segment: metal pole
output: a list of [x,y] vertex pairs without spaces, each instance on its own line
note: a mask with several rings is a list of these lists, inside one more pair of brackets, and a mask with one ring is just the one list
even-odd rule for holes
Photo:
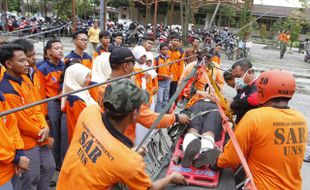
[[104,28],[104,24],[105,26],[104,19],[104,0],[100,0],[100,28],[103,32]]
[[73,32],[76,32],[77,30],[76,15],[76,0],[72,0],[72,8],[73,22]]
[[156,35],[157,31],[157,10],[158,2],[159,1],[155,0],[155,4],[154,7],[155,5],[154,10],[154,25],[153,23],[154,27],[154,37],[156,40],[157,33]]
[[106,30],[107,16],[107,1],[108,0],[104,1],[104,9],[103,16],[104,16],[103,19],[104,17],[103,22],[103,26],[104,32]]
[[171,0],[171,4],[170,17],[169,21],[170,29],[170,33],[172,30],[171,26],[172,24],[172,20],[174,8],[174,0]]
[[8,21],[7,14],[8,8],[8,4],[7,0],[4,0],[4,5],[3,9],[4,7],[4,12],[5,22],[4,31],[7,31],[8,29]]

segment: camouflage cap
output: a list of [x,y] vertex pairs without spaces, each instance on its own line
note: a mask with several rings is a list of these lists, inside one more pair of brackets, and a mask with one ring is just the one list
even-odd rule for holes
[[140,89],[129,79],[123,79],[110,83],[112,84],[108,85],[105,91],[103,103],[104,103],[105,110],[108,102],[113,108],[113,110],[108,111],[112,111],[117,114],[127,114],[140,107],[141,104],[145,104],[149,102],[149,96],[148,92],[145,91]]

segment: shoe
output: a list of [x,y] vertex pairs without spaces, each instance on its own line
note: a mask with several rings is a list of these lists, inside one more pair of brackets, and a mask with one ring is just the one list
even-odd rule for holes
[[191,141],[188,145],[184,153],[184,156],[181,162],[181,166],[185,168],[187,168],[191,166],[194,159],[196,155],[197,154],[199,153],[201,146],[201,141],[199,139],[195,139]]
[[56,182],[52,180],[50,183],[50,187],[56,187],[57,183]]
[[198,158],[193,161],[193,166],[196,168],[200,168],[207,165],[207,151],[205,151],[201,153]]
[[212,165],[216,163],[217,159],[219,156],[221,152],[219,149],[215,148],[216,149],[210,149],[206,151],[207,156],[206,163]]

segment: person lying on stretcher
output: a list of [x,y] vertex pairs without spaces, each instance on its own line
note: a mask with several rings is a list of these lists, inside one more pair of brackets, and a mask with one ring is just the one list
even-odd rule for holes
[[[181,94],[180,98],[187,99],[185,109],[193,115],[200,116],[192,118],[192,119],[184,138],[183,145],[184,156],[181,163],[182,167],[189,168],[192,164],[195,168],[199,168],[209,164],[214,164],[221,151],[215,147],[215,142],[220,140],[222,135],[222,118],[217,109],[217,105],[213,102],[215,98],[212,94],[208,86],[209,80],[209,76],[214,77],[211,75],[218,76],[222,75],[221,71],[215,68],[210,76],[210,69],[206,66],[212,56],[209,53],[205,63],[202,62],[198,67],[196,76],[189,80],[189,81]],[[181,78],[181,80],[187,77],[194,68],[197,63],[197,60],[187,65]],[[221,90],[222,88],[224,79],[215,77],[215,81]]]

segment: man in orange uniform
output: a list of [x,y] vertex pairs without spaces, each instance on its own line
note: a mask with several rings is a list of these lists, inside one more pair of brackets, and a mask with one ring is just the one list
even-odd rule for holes
[[102,54],[102,53],[109,52],[108,50],[110,43],[111,37],[109,32],[105,31],[101,31],[99,34],[99,39],[101,43],[101,45],[97,48],[96,49],[93,54],[93,60],[96,60],[94,59]]
[[[58,40],[51,40],[46,43],[46,48],[47,54],[49,59],[44,61],[37,69],[38,74],[40,81],[41,86],[42,84],[41,93],[44,98],[49,98],[58,95],[60,90],[60,82],[59,82],[61,74],[65,67],[64,63],[60,60],[63,58],[63,48],[61,42]],[[61,139],[61,116],[62,116],[60,100],[55,100],[47,102],[48,111],[48,115],[51,132],[51,137],[53,137],[55,142],[53,150],[54,156],[56,163],[57,168],[60,168],[61,164],[61,158],[65,156],[60,154],[63,146]]]
[[142,157],[132,149],[133,145],[132,141],[127,137],[124,134],[129,125],[134,124],[138,116],[141,106],[149,101],[147,92],[139,89],[135,84],[128,79],[124,79],[112,83],[107,86],[104,96],[103,104],[105,110],[102,114],[100,107],[92,105],[84,109],[79,118],[72,141],[65,159],[59,178],[57,190],[66,190],[71,188],[75,188],[91,190],[104,189],[109,189],[119,183],[125,184],[129,189],[144,190],[164,189],[170,183],[186,184],[185,177],[177,173],[174,173],[153,183],[145,171],[145,165]]
[[65,56],[64,62],[67,62],[67,60],[72,59],[80,59],[82,64],[89,68],[90,69],[92,69],[93,62],[91,56],[84,51],[86,50],[88,43],[88,37],[84,32],[80,31],[79,31],[73,34],[73,42],[75,46],[75,50],[70,52],[67,56]]
[[[276,70],[270,70],[262,73],[257,80],[256,84],[258,89],[258,100],[263,107],[248,111],[236,127],[235,134],[237,140],[240,146],[242,152],[246,159],[253,176],[254,182],[258,190],[281,189],[302,189],[301,169],[307,141],[307,124],[303,115],[297,111],[289,108],[288,103],[295,91],[296,85],[293,75],[286,71]],[[218,158],[217,167],[235,167],[239,165],[240,161],[233,145],[230,140],[225,147],[223,154]]]
[[[161,67],[157,69],[158,85],[157,100],[155,100],[156,102],[155,112],[161,112],[161,110],[165,108],[168,103],[169,99],[169,95],[171,79],[170,67],[169,65],[167,66]],[[168,52],[169,48],[168,44],[164,43],[163,43],[161,44],[160,45],[160,54],[159,56],[155,58],[155,66],[158,66],[166,64],[170,62],[170,60],[168,56]]]
[[[112,79],[133,73],[134,69],[134,64],[135,60],[133,55],[131,51],[127,48],[115,48],[112,52],[110,58],[110,64],[112,71],[110,79]],[[137,118],[137,123],[139,123],[145,127],[149,129],[159,115],[160,114],[152,112],[147,105],[142,105],[139,114]],[[176,122],[178,122],[181,124],[189,124],[189,119],[186,115],[182,114],[165,114],[161,121],[158,124],[157,128],[166,128],[172,125]],[[132,124],[125,130],[125,135],[134,142],[136,135],[135,130],[136,132],[136,125]],[[104,85],[99,87],[99,105],[104,109],[103,102],[103,96],[105,91],[106,85]]]
[[[28,172],[22,173],[23,177],[17,180],[16,183],[22,186],[14,189],[49,189],[51,179],[55,170],[55,164],[51,149],[50,150],[51,145],[48,141],[49,131],[44,115],[42,114],[40,106],[37,106],[19,111],[15,113],[19,128],[24,144],[25,155],[30,158],[30,168]],[[4,75],[3,79],[0,83],[0,88],[4,95],[10,107],[15,108],[23,106],[32,103],[36,101],[33,91],[33,86],[27,82],[21,76],[29,73],[29,64],[27,61],[26,56],[21,46],[14,44],[9,44],[1,47],[0,53],[1,63],[5,66],[7,70]]]
[[[20,135],[19,130],[17,126],[17,122],[16,117],[12,114],[7,115],[0,118],[0,134],[1,138],[0,145],[0,190],[13,190],[12,178],[13,178],[15,174],[19,174],[24,170],[29,170],[29,159],[25,156],[23,151],[24,143]],[[0,92],[0,112],[9,110],[10,109],[1,91]]]
[[[37,101],[42,100],[43,98],[41,92],[43,91],[40,89],[45,87],[40,84],[40,78],[39,80],[38,74],[36,70],[36,55],[35,57],[36,52],[35,52],[33,44],[31,44],[28,40],[24,39],[19,39],[14,41],[11,43],[17,44],[23,47],[24,51],[25,55],[26,53],[27,60],[30,66],[28,75],[23,76],[26,81],[33,85],[34,89],[34,94]],[[41,109],[44,115],[47,116],[47,108],[46,104],[41,104]]]
[[[183,51],[181,47],[180,49],[180,37],[178,33],[174,32],[173,32],[169,35],[170,39],[170,48],[168,52],[168,56],[171,61],[180,60],[178,59],[182,59],[186,56],[185,55]],[[176,91],[178,84],[180,78],[183,72],[185,66],[183,60],[175,63],[170,66],[170,70],[172,75],[172,80],[170,86],[170,93],[169,98],[171,98]]]
[[290,37],[289,32],[285,32],[285,30],[281,31],[281,32],[278,37],[278,39],[280,42],[280,59],[282,59],[287,49],[287,45],[289,40],[290,40]]

